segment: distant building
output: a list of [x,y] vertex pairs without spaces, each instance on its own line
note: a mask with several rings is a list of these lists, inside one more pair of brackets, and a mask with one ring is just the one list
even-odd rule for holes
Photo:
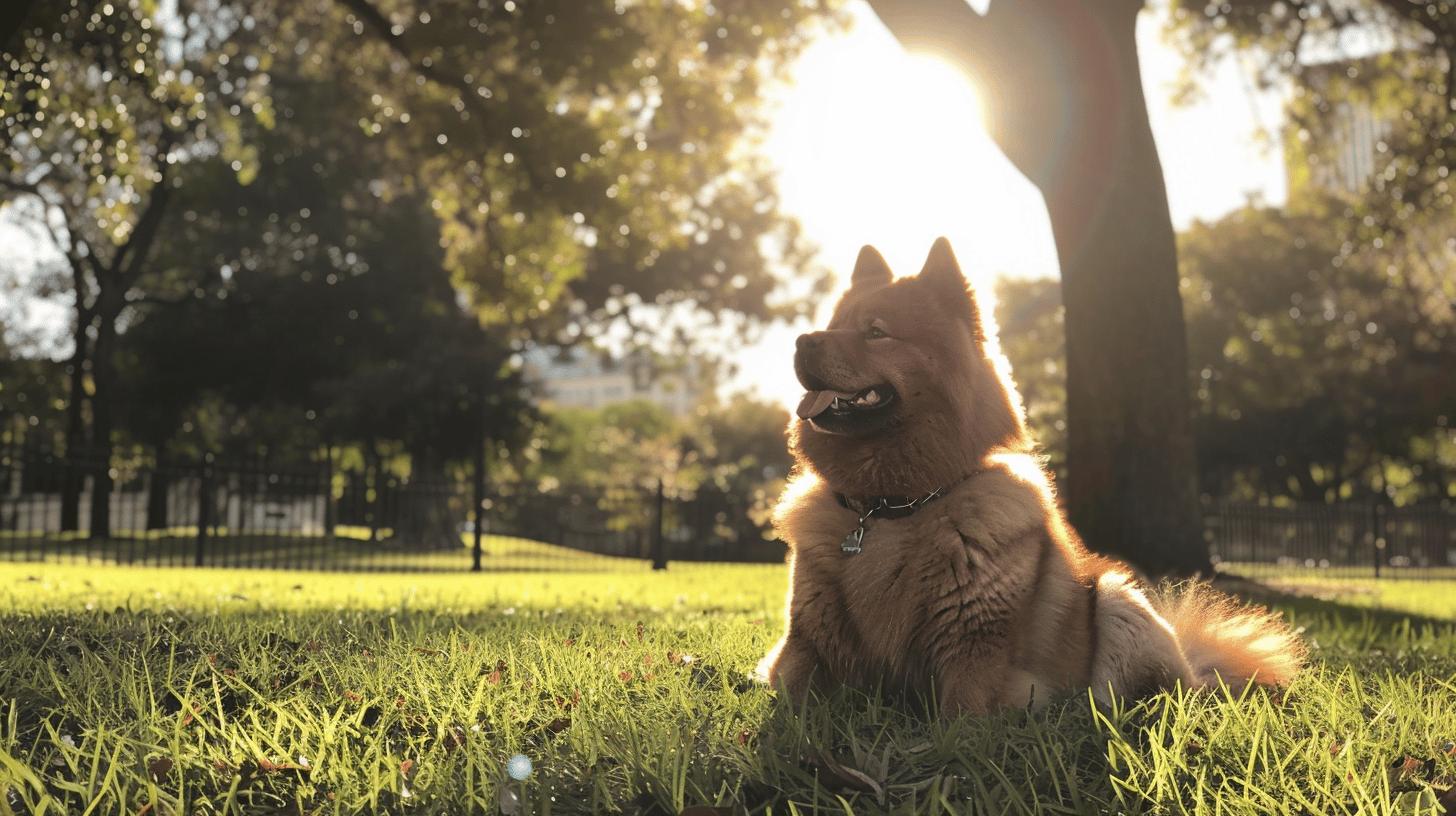
[[[1385,165],[1380,159],[1379,144],[1392,133],[1391,123],[1376,114],[1368,102],[1356,98],[1337,101],[1329,116],[1330,128],[1324,132],[1312,135],[1319,143],[1313,150],[1307,148],[1286,150],[1286,170],[1291,191],[1307,186],[1316,191],[1354,194],[1359,193]],[[1334,76],[1368,69],[1367,60],[1355,59],[1310,66],[1306,69],[1312,88],[1321,89]],[[1313,153],[1318,153],[1323,160],[1307,168],[1293,164],[1306,162]]]
[[584,346],[573,346],[568,348],[540,347],[525,352],[523,370],[525,378],[543,404],[592,409],[634,400],[644,400],[658,405],[674,415],[687,415],[695,409],[707,393],[699,367],[690,362],[669,366],[645,353],[637,353],[621,359],[614,358],[602,351]]

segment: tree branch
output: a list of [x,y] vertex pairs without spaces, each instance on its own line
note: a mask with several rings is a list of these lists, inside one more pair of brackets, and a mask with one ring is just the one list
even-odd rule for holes
[[40,185],[45,180],[45,176],[33,182],[22,181],[9,177],[0,176],[0,187],[16,193],[30,195],[38,199],[42,207],[41,224],[46,230],[57,249],[70,257],[74,249],[74,242],[69,240],[63,243],[50,221],[49,210],[54,206],[61,210],[63,218],[67,219],[68,235],[72,229],[66,209],[53,204],[45,195]]
[[[926,52],[955,63],[960,63],[985,50],[991,37],[990,22],[975,11],[966,0],[869,0],[869,5],[880,20],[906,50]],[[1025,0],[993,0],[993,2],[1025,2]]]
[[48,204],[42,192],[38,182],[30,182],[6,176],[0,176],[0,187],[15,193],[33,195],[40,198],[42,202]]
[[127,240],[118,251],[111,265],[111,271],[122,285],[129,285],[145,261],[160,226],[170,195],[164,171],[163,178],[154,185],[149,195],[147,205]]
[[[403,35],[394,33],[393,25],[386,16],[367,0],[336,0],[354,14],[370,29],[397,55],[404,59],[416,74],[435,84],[451,89],[458,93],[462,103],[474,109],[483,123],[490,121],[492,112],[478,94],[475,86],[465,80],[463,75],[451,74],[441,70],[432,63],[417,57]],[[523,160],[518,163],[533,188],[540,189],[551,181],[537,174],[534,162],[527,160],[524,147],[516,150]]]
[[1375,4],[1383,8],[1394,16],[1426,31],[1433,37],[1438,45],[1449,53],[1456,39],[1456,18],[1448,12],[1444,14],[1432,14],[1427,12],[1427,3],[1410,0],[1375,0]]
[[127,305],[143,305],[175,307],[195,302],[196,298],[191,293],[170,295],[149,294],[126,298]]
[[[82,325],[89,324],[94,316],[94,303],[87,304],[88,285],[86,273],[88,264],[93,275],[99,278],[102,268],[84,239],[79,238],[75,226],[76,218],[64,201],[57,203],[47,198],[41,185],[45,178],[30,182],[0,176],[0,188],[35,197],[42,206],[40,222],[56,248],[66,259],[71,272],[72,282],[76,299],[76,311],[78,320]],[[66,227],[66,241],[51,222],[50,212],[53,208],[59,211]],[[83,248],[87,250],[83,256],[79,250]]]

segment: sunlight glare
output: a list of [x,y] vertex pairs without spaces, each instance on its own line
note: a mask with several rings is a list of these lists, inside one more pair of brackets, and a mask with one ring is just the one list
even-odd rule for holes
[[[806,236],[820,248],[819,260],[836,275],[836,292],[818,305],[817,323],[822,323],[847,280],[861,245],[875,244],[899,276],[916,274],[936,236],[948,236],[985,310],[992,308],[994,279],[1001,275],[1056,275],[1057,268],[1045,211],[1038,193],[1006,160],[983,129],[981,101],[968,77],[954,66],[933,57],[907,54],[872,17],[862,19],[844,39],[826,41],[809,49],[793,68],[793,82],[777,102],[765,150],[778,171],[782,210],[802,222]],[[748,386],[786,405],[793,405],[802,392],[792,373],[793,336],[808,326],[773,331],[738,358]]]

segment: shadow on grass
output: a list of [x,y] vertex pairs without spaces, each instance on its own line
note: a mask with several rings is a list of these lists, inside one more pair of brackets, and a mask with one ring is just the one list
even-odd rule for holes
[[[1300,617],[1314,617],[1356,623],[1365,623],[1394,631],[1402,631],[1412,628],[1434,627],[1456,630],[1456,619],[1417,614],[1405,611],[1343,603],[1337,600],[1308,593],[1295,592],[1250,579],[1237,578],[1217,581],[1215,586],[1249,600],[1273,606]],[[1456,583],[1451,583],[1450,590],[1456,593]]]
[[755,764],[744,773],[743,803],[749,812],[782,811],[791,806],[799,812],[845,812],[846,800],[859,812],[876,812],[890,806],[897,812],[968,812],[979,803],[995,802],[1005,813],[1100,812],[1115,804],[1114,771],[1108,760],[1108,732],[1086,697],[1075,694],[1034,711],[1010,709],[982,717],[939,718],[922,703],[897,701],[841,689],[823,700],[801,705],[777,698],[754,738]]
[[1456,620],[1406,611],[1357,605],[1241,579],[1236,582],[1220,582],[1221,588],[1280,611],[1299,629],[1311,649],[1311,661],[1335,668],[1347,667],[1366,672],[1405,674],[1420,673],[1437,674],[1456,673]]

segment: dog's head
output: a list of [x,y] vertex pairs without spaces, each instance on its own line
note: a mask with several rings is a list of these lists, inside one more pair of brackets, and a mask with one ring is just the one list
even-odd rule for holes
[[987,353],[982,321],[975,299],[946,238],[937,239],[919,275],[895,281],[883,257],[869,245],[861,251],[852,276],[851,287],[838,304],[827,328],[798,337],[794,370],[806,391],[790,429],[791,444],[799,460],[823,476],[836,491],[857,495],[914,495],[944,486],[972,472],[992,449],[1024,445],[1025,433],[1016,398]]

